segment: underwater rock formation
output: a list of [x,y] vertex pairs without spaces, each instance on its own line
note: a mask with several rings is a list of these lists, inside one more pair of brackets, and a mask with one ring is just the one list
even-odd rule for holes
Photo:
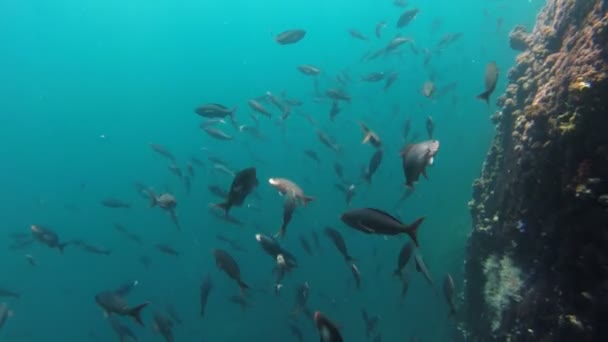
[[534,30],[529,34],[520,26],[509,36],[512,48],[525,51],[518,56],[516,65],[508,72],[509,84],[505,93],[497,101],[500,109],[491,117],[496,126],[496,134],[479,177],[473,184],[473,198],[469,204],[474,226],[468,242],[465,266],[465,313],[461,327],[468,341],[608,341],[608,269],[608,25],[607,2],[602,0],[549,0],[538,17]]

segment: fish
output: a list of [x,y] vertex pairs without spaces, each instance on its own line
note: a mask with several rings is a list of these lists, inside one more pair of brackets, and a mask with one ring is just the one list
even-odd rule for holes
[[138,259],[139,262],[144,266],[146,270],[149,269],[149,268],[151,264],[151,259],[148,257],[144,255],[145,256],[140,256]]
[[294,44],[298,42],[304,38],[306,34],[306,31],[302,29],[292,29],[283,32],[275,36],[275,41],[281,45],[285,45]]
[[2,329],[6,323],[7,319],[13,315],[13,312],[8,308],[8,304],[6,303],[0,303],[0,329]]
[[205,166],[204,162],[199,159],[195,157],[191,157],[190,159],[193,164],[199,166],[199,167],[203,167]]
[[426,122],[426,128],[429,139],[433,139],[434,126],[434,122],[431,116],[428,116]]
[[172,164],[168,166],[169,171],[173,174],[177,176],[180,180],[183,179],[183,174],[181,170],[177,165],[173,164]]
[[222,119],[228,116],[230,117],[232,122],[236,122],[235,119],[235,114],[239,106],[235,106],[231,109],[221,104],[213,103],[209,103],[200,106],[195,109],[195,113],[202,117],[211,118],[218,118]]
[[1,288],[0,289],[0,297],[6,297],[19,299],[21,296],[21,294],[16,292]]
[[333,89],[329,89],[326,91],[326,95],[330,98],[334,100],[341,101],[345,101],[349,103],[351,102],[351,97],[347,94],[341,90],[331,88]]
[[115,291],[104,291],[95,295],[95,301],[104,311],[106,315],[115,314],[121,316],[129,316],[135,320],[139,325],[144,326],[144,324],[141,318],[141,313],[144,308],[150,304],[150,302],[145,302],[130,308],[123,296]]
[[372,177],[375,172],[376,172],[382,161],[383,155],[383,151],[379,148],[373,155],[369,162],[369,164],[365,172],[364,173],[363,177],[367,183],[371,183]]
[[257,172],[255,167],[249,167],[238,172],[235,176],[232,182],[225,201],[221,203],[216,204],[217,207],[223,210],[226,216],[229,214],[230,209],[234,206],[241,207],[247,197],[258,185]]
[[199,126],[202,130],[203,129],[206,127],[214,126],[218,124],[224,124],[225,122],[225,120],[221,118],[211,118],[203,121]]
[[279,255],[283,255],[285,261],[290,268],[295,268],[298,264],[295,256],[291,253],[282,247],[279,243],[275,238],[258,233],[254,236],[256,240],[262,248],[264,252],[274,259],[275,261]]
[[232,303],[239,305],[243,311],[252,306],[246,299],[241,296],[237,296],[233,295],[229,297],[228,300]]
[[402,278],[402,285],[401,296],[402,300],[406,296],[409,289],[409,285],[410,281],[409,276],[406,274],[404,274]]
[[211,292],[213,288],[213,283],[210,274],[207,274],[200,287],[200,316],[203,317],[205,316],[205,311],[208,299]]
[[402,159],[402,165],[404,176],[406,180],[406,186],[413,189],[414,187],[414,183],[417,182],[421,174],[426,178],[426,167],[433,164],[435,156],[439,150],[440,144],[438,140],[428,140],[413,144],[409,144],[400,152]]
[[342,181],[344,181],[343,167],[340,163],[336,162],[334,164],[334,170],[338,178]]
[[387,92],[392,85],[396,82],[399,76],[399,73],[395,72],[391,72],[386,78],[385,84],[383,89],[385,93],[386,92]]
[[310,202],[315,198],[304,194],[304,192],[299,185],[292,181],[288,179],[284,178],[269,178],[268,183],[279,191],[283,195],[297,199],[299,203],[305,206]]
[[154,312],[153,314],[154,326],[154,330],[162,335],[166,342],[174,342],[173,332],[172,331],[173,325],[173,321],[158,312]]
[[294,212],[297,206],[297,198],[293,196],[286,196],[283,207],[282,223],[276,236],[281,238],[285,238],[287,227],[291,220]]
[[341,146],[336,143],[331,139],[323,132],[317,129],[316,133],[318,138],[321,142],[321,143],[335,152],[338,153],[341,151]]
[[290,331],[290,332],[298,342],[303,342],[304,340],[303,334],[301,330],[296,326],[292,324],[290,324],[289,323],[288,328]]
[[304,152],[307,156],[318,164],[321,162],[320,158],[314,150],[313,150],[308,149],[304,151]]
[[[412,39],[408,37],[405,37],[398,35],[391,40],[383,50],[379,50],[377,53],[381,55],[382,54],[387,54],[394,51],[405,43],[412,42]],[[380,56],[376,56],[374,57],[378,57]]]
[[87,242],[83,240],[77,240],[75,241],[71,241],[71,244],[81,248],[82,250],[92,254],[96,254],[108,256],[110,255],[112,251],[111,250],[96,246],[92,245]]
[[343,339],[335,323],[328,319],[324,314],[317,310],[314,314],[314,321],[318,331],[320,335],[320,342],[343,342]]
[[397,235],[403,233],[408,234],[417,247],[419,244],[417,236],[419,227],[425,218],[421,217],[417,219],[411,224],[404,224],[394,217],[387,213],[378,209],[370,208],[359,208],[344,213],[339,217],[345,224],[355,229],[367,234],[390,235]]
[[125,325],[123,325],[114,317],[109,317],[108,320],[110,322],[112,329],[116,334],[117,335],[120,342],[131,340],[133,341],[137,341],[137,337],[129,327]]
[[412,20],[414,20],[420,11],[418,8],[413,8],[415,9],[406,10],[399,18],[396,25],[397,28],[402,28],[410,24]]
[[398,277],[401,278],[403,277],[403,271],[402,271],[409,261],[414,250],[414,246],[412,246],[412,244],[408,242],[408,243],[404,244],[399,253],[397,261],[397,266],[394,272],[393,271],[393,275]]
[[183,180],[185,188],[186,188],[186,193],[189,195],[191,191],[191,180],[189,176],[185,176]]
[[330,227],[326,227],[324,231],[326,235],[334,244],[338,250],[342,255],[347,263],[351,263],[356,261],[356,259],[349,255],[346,245],[342,236],[338,231]]
[[171,318],[174,322],[178,324],[182,324],[182,321],[176,309],[171,303],[167,303],[165,306],[165,310],[166,312]]
[[355,29],[349,29],[348,32],[350,35],[352,37],[359,40],[367,41],[369,38],[365,36],[359,31]]
[[228,191],[227,191],[219,186],[217,185],[210,185],[207,187],[210,193],[218,197],[223,198],[227,198],[228,196]]
[[423,86],[422,90],[422,94],[426,97],[428,98],[432,98],[435,92],[436,87],[433,81],[426,81]]
[[457,41],[465,34],[461,32],[457,32],[459,33],[449,33],[444,35],[440,40],[437,46],[437,49],[440,50]]
[[475,98],[483,100],[489,105],[489,101],[490,97],[495,90],[499,75],[499,70],[496,63],[492,61],[487,64],[485,72],[485,90]]
[[362,144],[370,143],[373,147],[378,148],[382,147],[382,142],[378,134],[371,130],[363,122],[359,122],[359,124],[364,133],[364,137],[362,141]]
[[49,228],[38,225],[31,225],[31,231],[32,235],[35,239],[51,248],[56,248],[63,254],[65,248],[70,242],[61,243],[58,236],[56,232],[55,232]]
[[361,276],[360,272],[357,267],[353,262],[351,265],[351,272],[355,281],[356,287],[359,291],[360,288],[361,282]]
[[387,26],[387,22],[385,21],[381,21],[377,23],[375,27],[375,34],[378,39],[380,39],[382,34],[382,30]]
[[339,106],[339,102],[337,100],[333,100],[332,102],[332,106],[330,110],[329,116],[331,121],[334,121],[336,116],[340,113],[341,110]]
[[443,290],[446,301],[449,307],[449,317],[454,317],[456,313],[455,304],[455,289],[454,282],[452,277],[449,273],[445,276],[443,284]]
[[[291,110],[289,106],[285,105],[279,98],[271,93],[272,92],[267,91],[265,95],[265,98],[269,100],[273,105],[283,113],[282,119],[285,119],[289,114]],[[267,112],[265,113],[261,113],[269,117],[272,116],[270,112],[266,111],[266,109],[260,105],[257,109],[253,108],[251,108],[257,111],[261,110]]]
[[361,312],[362,318],[364,322],[365,326],[366,333],[366,337],[369,339],[376,329],[380,318],[379,315],[374,315],[370,317],[370,316],[365,309],[362,309]]
[[394,0],[393,3],[394,6],[398,7],[403,8],[408,6],[408,1],[406,0]]
[[151,147],[153,151],[162,156],[174,162],[175,162],[175,158],[173,154],[165,147],[161,145],[152,143],[149,143],[150,148]]
[[361,81],[366,82],[378,82],[384,80],[385,76],[386,76],[384,72],[372,72],[370,73],[365,75],[361,77]]
[[297,317],[301,313],[306,310],[307,300],[308,302],[310,291],[310,287],[307,281],[306,281],[296,288],[294,305],[290,313],[290,317]]
[[161,252],[165,254],[175,256],[179,256],[180,253],[172,247],[170,245],[162,243],[160,243],[155,245],[155,248]]
[[237,283],[239,287],[242,295],[246,289],[249,289],[249,287],[241,278],[240,269],[237,263],[233,257],[227,252],[223,250],[219,249],[213,249],[213,254],[215,258],[216,265],[219,269],[223,271],[232,279]]
[[309,242],[304,236],[300,235],[299,238],[299,240],[300,244],[306,253],[310,256],[312,256],[312,250]]
[[102,200],[101,203],[104,207],[111,208],[130,208],[131,204],[115,198],[108,198]]
[[213,127],[206,127],[202,130],[206,133],[211,137],[216,139],[226,141],[233,140],[233,136],[230,135],[220,130]]
[[321,70],[317,67],[312,65],[306,64],[302,64],[297,67],[297,70],[301,72],[303,74],[309,76],[316,76],[320,74],[321,72]]
[[406,141],[407,141],[409,134],[411,131],[411,118],[408,117],[405,122],[403,126],[403,140]]
[[217,208],[215,204],[213,204],[210,208],[209,212],[215,217],[221,220],[234,225],[241,226],[244,224],[244,223],[233,216],[230,215],[225,213],[220,213],[219,214],[217,210],[211,210],[211,208]]
[[414,256],[416,271],[422,273],[424,277],[427,281],[433,288],[436,292],[437,292],[435,288],[434,282],[427,268],[421,255],[416,253]]
[[169,213],[172,220],[178,230],[181,229],[175,210],[177,206],[177,201],[173,195],[169,193],[164,193],[157,197],[152,190],[148,189],[148,193],[150,200],[150,207],[154,207],[157,206]]
[[31,255],[30,254],[26,254],[25,257],[28,262],[31,266],[37,266],[37,262],[35,258]]
[[256,101],[252,99],[253,100],[249,100],[248,103],[249,107],[253,110],[268,117],[272,117],[272,113],[267,110],[263,105]]

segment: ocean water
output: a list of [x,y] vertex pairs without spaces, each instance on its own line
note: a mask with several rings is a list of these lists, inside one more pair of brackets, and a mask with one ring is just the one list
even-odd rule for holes
[[[420,13],[408,27],[397,31],[395,24],[402,10],[388,0],[228,1],[97,1],[87,0],[33,1],[1,0],[0,5],[0,99],[2,222],[0,257],[3,265],[0,287],[20,292],[21,298],[0,298],[14,312],[0,332],[1,341],[117,341],[94,296],[136,279],[139,284],[128,297],[128,303],[153,302],[144,312],[145,328],[121,316],[142,341],[162,341],[153,330],[152,313],[172,303],[184,322],[174,326],[175,341],[293,341],[287,325],[291,322],[302,330],[305,342],[319,339],[317,330],[308,318],[289,319],[296,288],[306,280],[310,285],[309,309],[322,311],[339,325],[345,341],[366,341],[360,309],[382,316],[378,328],[383,341],[406,341],[417,336],[423,341],[450,341],[455,327],[442,294],[436,295],[410,262],[407,268],[411,282],[407,297],[401,299],[401,283],[391,275],[405,237],[387,239],[354,231],[338,219],[347,208],[343,196],[334,187],[333,163],[342,163],[347,179],[357,180],[375,149],[361,143],[362,134],[357,122],[362,120],[382,137],[385,157],[371,185],[361,184],[349,208],[375,207],[400,216],[407,223],[423,215],[427,217],[420,230],[420,250],[439,290],[448,271],[454,277],[457,291],[462,290],[462,268],[467,235],[471,228],[467,202],[494,133],[489,115],[498,108],[473,98],[483,90],[485,63],[495,60],[502,71],[493,100],[505,89],[506,75],[517,54],[508,47],[508,31],[518,23],[531,29],[543,1],[412,1],[408,8],[419,7]],[[252,124],[247,101],[268,91],[304,101],[281,126],[277,110],[271,119],[260,117],[260,129],[269,139],[260,142],[226,124],[219,127],[236,137],[233,141],[217,141],[204,134],[193,108],[211,101],[237,107],[236,118],[240,124]],[[284,199],[267,183],[270,177],[286,177],[300,184],[315,201],[297,209],[282,245],[298,256],[299,267],[286,277],[280,296],[272,292],[274,264],[253,239],[256,233],[274,234],[280,225]],[[441,147],[427,180],[421,179],[414,194],[398,208],[394,207],[405,188],[398,151],[405,145],[401,128],[408,117],[418,141],[426,139],[425,120],[429,114],[433,117]],[[208,185],[230,186],[231,177],[214,170],[208,156],[219,156],[237,170],[257,166],[259,200],[251,195],[246,202],[261,208],[235,207],[230,213],[245,224],[233,226],[209,214],[209,204],[220,201],[206,190]],[[93,255],[68,245],[64,255],[37,242],[22,249],[10,249],[12,232],[29,234],[32,223],[52,227],[63,241],[81,239],[113,250],[109,256]],[[362,63],[362,55],[385,46],[398,31],[413,38],[418,49],[433,48],[445,33],[464,32],[463,37],[440,53],[434,53],[428,66],[405,45],[401,54]],[[339,86],[334,77],[345,69],[353,80],[346,88],[352,99],[331,123],[328,113],[332,103],[315,96],[312,78],[300,74],[295,66],[312,63],[323,70],[318,78],[321,90]],[[238,293],[236,285],[215,267],[212,248],[227,249],[238,262],[244,279],[254,288],[249,296],[253,306],[245,312],[227,298]],[[181,231],[176,230],[168,215],[139,196],[132,186],[137,181],[161,191],[168,188],[177,197]],[[149,143],[163,144],[175,155],[182,170],[192,156],[204,160],[207,167],[197,167],[190,194],[167,168],[168,162],[150,149]],[[341,231],[362,275],[362,289],[354,289],[350,268],[322,232],[326,225]],[[399,79],[386,94],[380,84],[362,83],[358,77],[373,71],[397,71]],[[302,113],[307,113],[344,148],[339,156],[323,146]],[[438,88],[457,80],[457,88],[446,96],[427,100],[419,90],[432,73]],[[292,27],[306,29],[306,37],[296,44],[281,46],[272,37]],[[199,285],[208,273],[215,283],[203,319],[199,314]],[[314,231],[321,235],[321,250],[308,257],[297,239]],[[109,209],[99,204],[102,199],[113,197],[133,204],[131,209]],[[118,222],[143,238],[141,246],[125,238],[112,227]],[[247,252],[234,251],[215,238],[218,233],[239,240]],[[166,256],[153,247],[158,243],[169,243],[181,253],[178,257]],[[371,38],[367,41],[354,40],[346,31],[354,27]],[[384,19],[388,24],[380,40],[373,35],[374,25]],[[322,161],[318,166],[302,152],[308,148],[316,151]],[[148,271],[138,260],[144,254],[153,261]],[[32,268],[23,255],[32,254],[38,265]],[[498,30],[497,17],[505,19]]]

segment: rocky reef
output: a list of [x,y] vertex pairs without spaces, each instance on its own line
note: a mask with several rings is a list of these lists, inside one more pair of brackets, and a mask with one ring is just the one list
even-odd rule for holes
[[468,242],[465,272],[463,331],[467,341],[608,341],[608,284],[608,6],[606,0],[549,0],[539,15],[534,30],[529,33],[522,27],[518,27],[510,34],[510,46],[521,52],[515,65],[508,73],[509,85],[497,102],[500,109],[491,117],[496,126],[496,135],[483,166],[481,176],[473,183],[473,198],[469,204],[474,226]]

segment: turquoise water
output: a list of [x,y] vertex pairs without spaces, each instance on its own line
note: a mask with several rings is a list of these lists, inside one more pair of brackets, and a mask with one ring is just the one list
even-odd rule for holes
[[[377,207],[400,215],[407,223],[420,216],[428,217],[420,231],[421,250],[438,287],[447,271],[455,277],[457,290],[462,289],[462,262],[470,224],[467,206],[471,183],[478,174],[494,131],[486,104],[473,98],[483,90],[484,64],[494,59],[502,70],[494,100],[506,85],[506,74],[516,55],[508,46],[508,30],[517,23],[531,28],[542,1],[411,1],[422,12],[403,32],[414,38],[418,49],[434,47],[444,33],[464,32],[463,38],[432,58],[429,68],[405,46],[402,56],[359,62],[365,52],[383,47],[396,34],[395,23],[402,11],[387,1],[129,1],[4,1],[0,1],[0,109],[3,233],[0,242],[8,246],[13,232],[28,233],[32,223],[52,227],[63,240],[82,239],[114,250],[109,257],[88,254],[70,245],[64,255],[37,243],[22,250],[0,249],[4,267],[0,287],[21,292],[21,299],[6,299],[14,313],[0,333],[6,341],[111,341],[116,339],[92,297],[136,278],[140,284],[129,297],[129,303],[154,302],[144,313],[145,329],[123,318],[143,342],[163,339],[152,332],[152,312],[172,302],[184,322],[173,329],[177,341],[293,340],[287,325],[296,286],[307,280],[311,287],[310,309],[322,311],[339,324],[346,342],[366,339],[359,309],[382,315],[379,329],[384,341],[402,341],[416,335],[427,341],[447,341],[452,328],[443,296],[437,297],[410,263],[408,270],[412,280],[406,300],[400,300],[401,283],[390,275],[405,237],[387,239],[365,235],[347,228],[337,217],[346,209],[343,196],[334,189],[333,163],[337,160],[345,167],[346,179],[357,179],[375,150],[360,143],[362,135],[356,121],[363,120],[381,136],[385,147],[384,160],[370,186],[362,184],[350,207]],[[283,131],[276,123],[279,119],[260,118],[261,128],[270,141],[259,142],[226,126],[222,128],[237,137],[231,143],[213,140],[202,132],[194,108],[209,101],[236,106],[238,123],[250,123],[247,101],[269,90],[305,101],[286,121]],[[286,278],[284,290],[278,298],[272,292],[272,261],[256,244],[254,233],[274,233],[280,225],[283,199],[266,183],[270,176],[296,180],[315,201],[305,208],[298,208],[283,244],[297,255],[300,267]],[[231,213],[246,224],[238,228],[212,217],[207,204],[219,201],[206,190],[211,183],[229,187],[231,178],[211,170],[208,155],[221,156],[237,169],[257,166],[261,200],[247,199],[262,209],[234,208]],[[426,136],[424,122],[432,114],[441,148],[428,177],[398,211],[392,210],[403,190],[403,177],[398,152],[404,144],[401,127],[408,116],[421,140]],[[233,282],[215,268],[211,248],[229,249],[214,237],[219,233],[239,239],[248,252],[231,252],[240,264],[244,279],[256,288],[270,291],[250,295],[254,306],[244,313],[226,298],[239,292]],[[344,105],[334,124],[328,120],[330,102],[315,103],[311,78],[299,74],[295,66],[306,63],[321,67],[320,89],[337,86],[333,76],[346,68],[354,82],[347,87],[353,104]],[[135,180],[162,190],[168,185],[177,198],[181,232],[176,230],[167,215],[138,196],[131,185]],[[175,154],[182,169],[192,155],[206,162],[206,169],[197,168],[191,195],[167,169],[167,162],[148,148],[150,142],[162,144]],[[342,232],[363,276],[361,292],[350,286],[350,268],[321,232],[327,224]],[[314,128],[298,112],[308,113],[345,148],[339,157],[318,142]],[[455,93],[432,101],[418,91],[434,69],[437,87],[458,81]],[[386,95],[381,84],[358,83],[358,77],[372,71],[398,71],[401,76]],[[215,285],[203,320],[199,316],[199,284],[210,271]],[[271,37],[291,27],[307,29],[307,36],[296,45],[280,46]],[[321,237],[323,250],[308,258],[297,240],[315,230]],[[141,247],[123,238],[111,225],[117,221],[143,238]],[[129,210],[107,209],[98,203],[111,196],[133,203]],[[303,317],[297,323],[307,340],[318,340],[317,330]],[[172,245],[182,253],[176,258],[160,254],[153,246],[161,241]],[[354,27],[371,38],[368,42],[353,40],[346,31]],[[373,36],[374,25],[381,20],[389,21],[380,41]],[[302,153],[313,148],[323,161],[319,167]],[[142,254],[150,257],[153,263],[148,271],[137,260]],[[30,267],[23,254],[33,254],[39,266]],[[430,28],[437,17],[443,22],[435,34]],[[503,29],[497,33],[496,18],[504,17]],[[318,295],[319,291],[336,299],[334,304]],[[395,104],[401,109],[397,117],[392,114]]]

